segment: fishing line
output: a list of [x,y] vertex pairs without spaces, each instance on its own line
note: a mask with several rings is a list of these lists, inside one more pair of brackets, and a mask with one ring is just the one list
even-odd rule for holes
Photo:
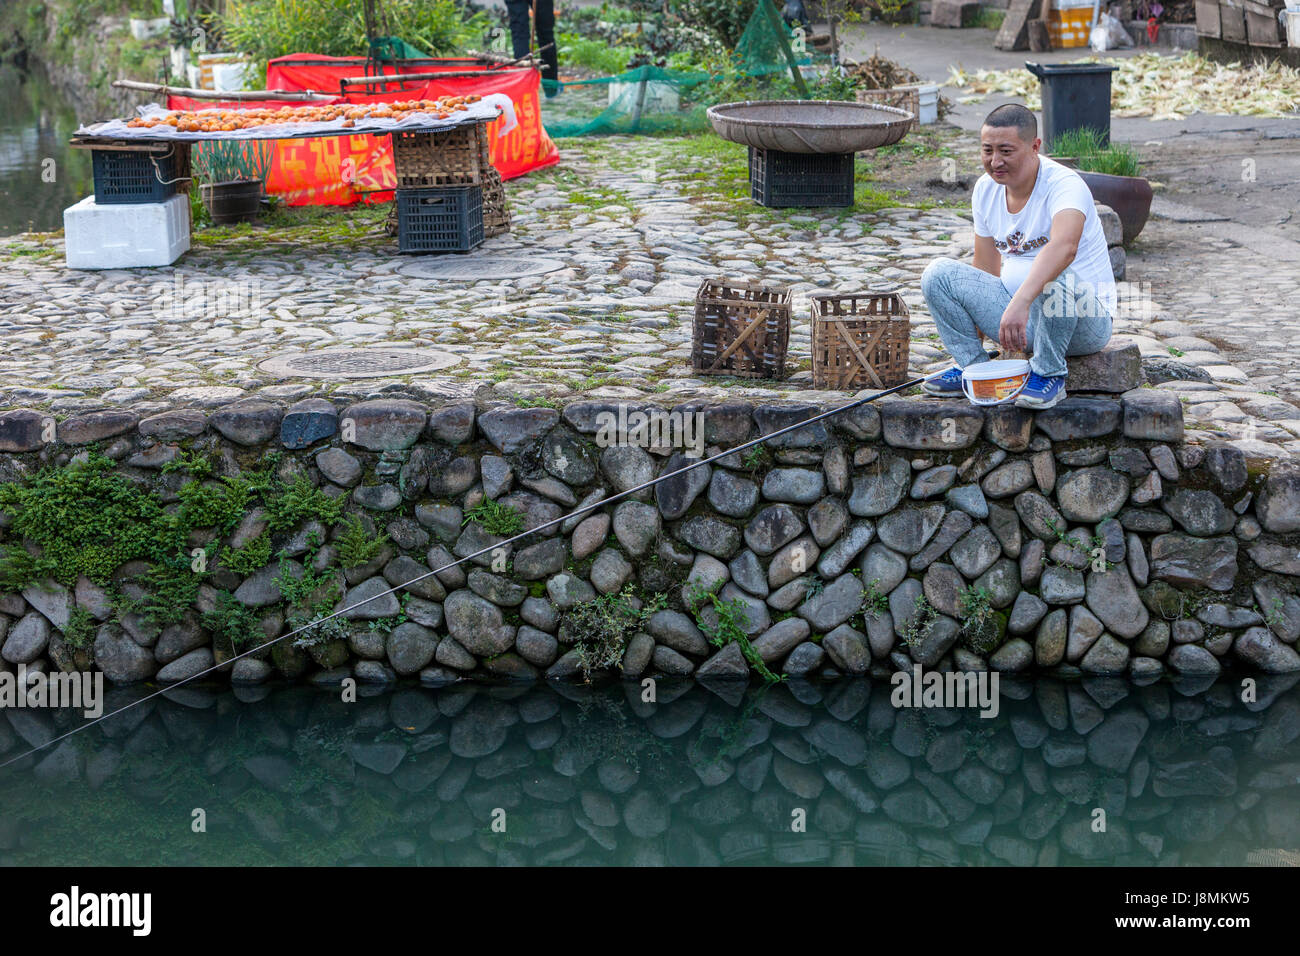
[[919,385],[935,376],[923,376],[792,424],[650,480],[586,506],[580,506],[569,514],[550,520],[455,560],[450,563],[360,600],[355,603],[182,679],[64,733],[30,750],[0,763],[2,769],[144,702],[154,699],[213,672],[232,667],[234,663],[273,645],[319,626],[379,598],[394,594],[414,584],[573,518],[589,514],[609,504],[639,493],[667,480],[712,463],[793,431],[810,426],[831,417]]

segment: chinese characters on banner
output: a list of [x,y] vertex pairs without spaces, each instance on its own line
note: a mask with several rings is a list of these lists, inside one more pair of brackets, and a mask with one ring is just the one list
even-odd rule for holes
[[[396,181],[389,136],[345,135],[277,140],[266,189],[289,205],[345,205],[361,201],[390,201]],[[507,123],[504,116],[488,125],[491,162],[505,180],[559,162],[558,151],[542,125],[539,100],[541,75],[535,70],[512,70],[507,73],[485,73],[482,77],[453,77],[408,83],[403,90],[376,94],[350,94],[337,101],[372,102],[435,98],[446,95],[506,93],[514,103],[517,125],[507,136],[497,136]],[[268,88],[277,90],[338,89],[340,79],[361,75],[365,60],[298,54],[268,63]],[[173,96],[167,102],[171,109],[235,108],[267,105],[269,101],[221,104]],[[464,63],[446,67],[465,72]],[[421,66],[420,72],[434,72]]]

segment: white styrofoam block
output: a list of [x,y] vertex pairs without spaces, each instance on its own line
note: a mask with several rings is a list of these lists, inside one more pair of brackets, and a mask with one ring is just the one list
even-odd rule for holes
[[128,22],[132,37],[137,40],[144,40],[167,33],[171,25],[171,21],[169,17],[151,18],[146,19],[130,18]]
[[169,266],[190,248],[190,197],[182,192],[163,202],[130,204],[97,204],[92,195],[64,211],[65,259],[68,269],[100,269]]
[[252,78],[252,64],[246,61],[228,63],[215,63],[212,67],[213,87],[214,91],[242,91],[247,89]]

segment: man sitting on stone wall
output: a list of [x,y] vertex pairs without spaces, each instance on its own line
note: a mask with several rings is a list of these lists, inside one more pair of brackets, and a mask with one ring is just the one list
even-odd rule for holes
[[923,386],[928,393],[945,396],[961,395],[962,368],[989,359],[978,336],[980,332],[1006,349],[1032,353],[1030,378],[1015,404],[1034,409],[1051,408],[1065,396],[1066,356],[1099,352],[1109,342],[1117,292],[1104,235],[1089,188],[1075,171],[1041,155],[1035,115],[1022,105],[1008,104],[991,111],[980,132],[983,174],[973,189],[974,265],[941,256],[928,266],[921,277],[922,291],[943,341],[957,365],[928,379]]

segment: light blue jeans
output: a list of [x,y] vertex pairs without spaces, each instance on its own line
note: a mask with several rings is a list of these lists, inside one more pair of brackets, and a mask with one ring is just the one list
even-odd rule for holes
[[[921,276],[921,288],[944,345],[959,367],[988,360],[976,329],[996,343],[1002,317],[1012,298],[1000,278],[945,256],[932,261]],[[1027,331],[1031,369],[1040,376],[1051,377],[1066,375],[1066,356],[1090,354],[1101,350],[1110,339],[1113,319],[1106,305],[1095,294],[1090,286],[1068,267],[1031,303]]]

